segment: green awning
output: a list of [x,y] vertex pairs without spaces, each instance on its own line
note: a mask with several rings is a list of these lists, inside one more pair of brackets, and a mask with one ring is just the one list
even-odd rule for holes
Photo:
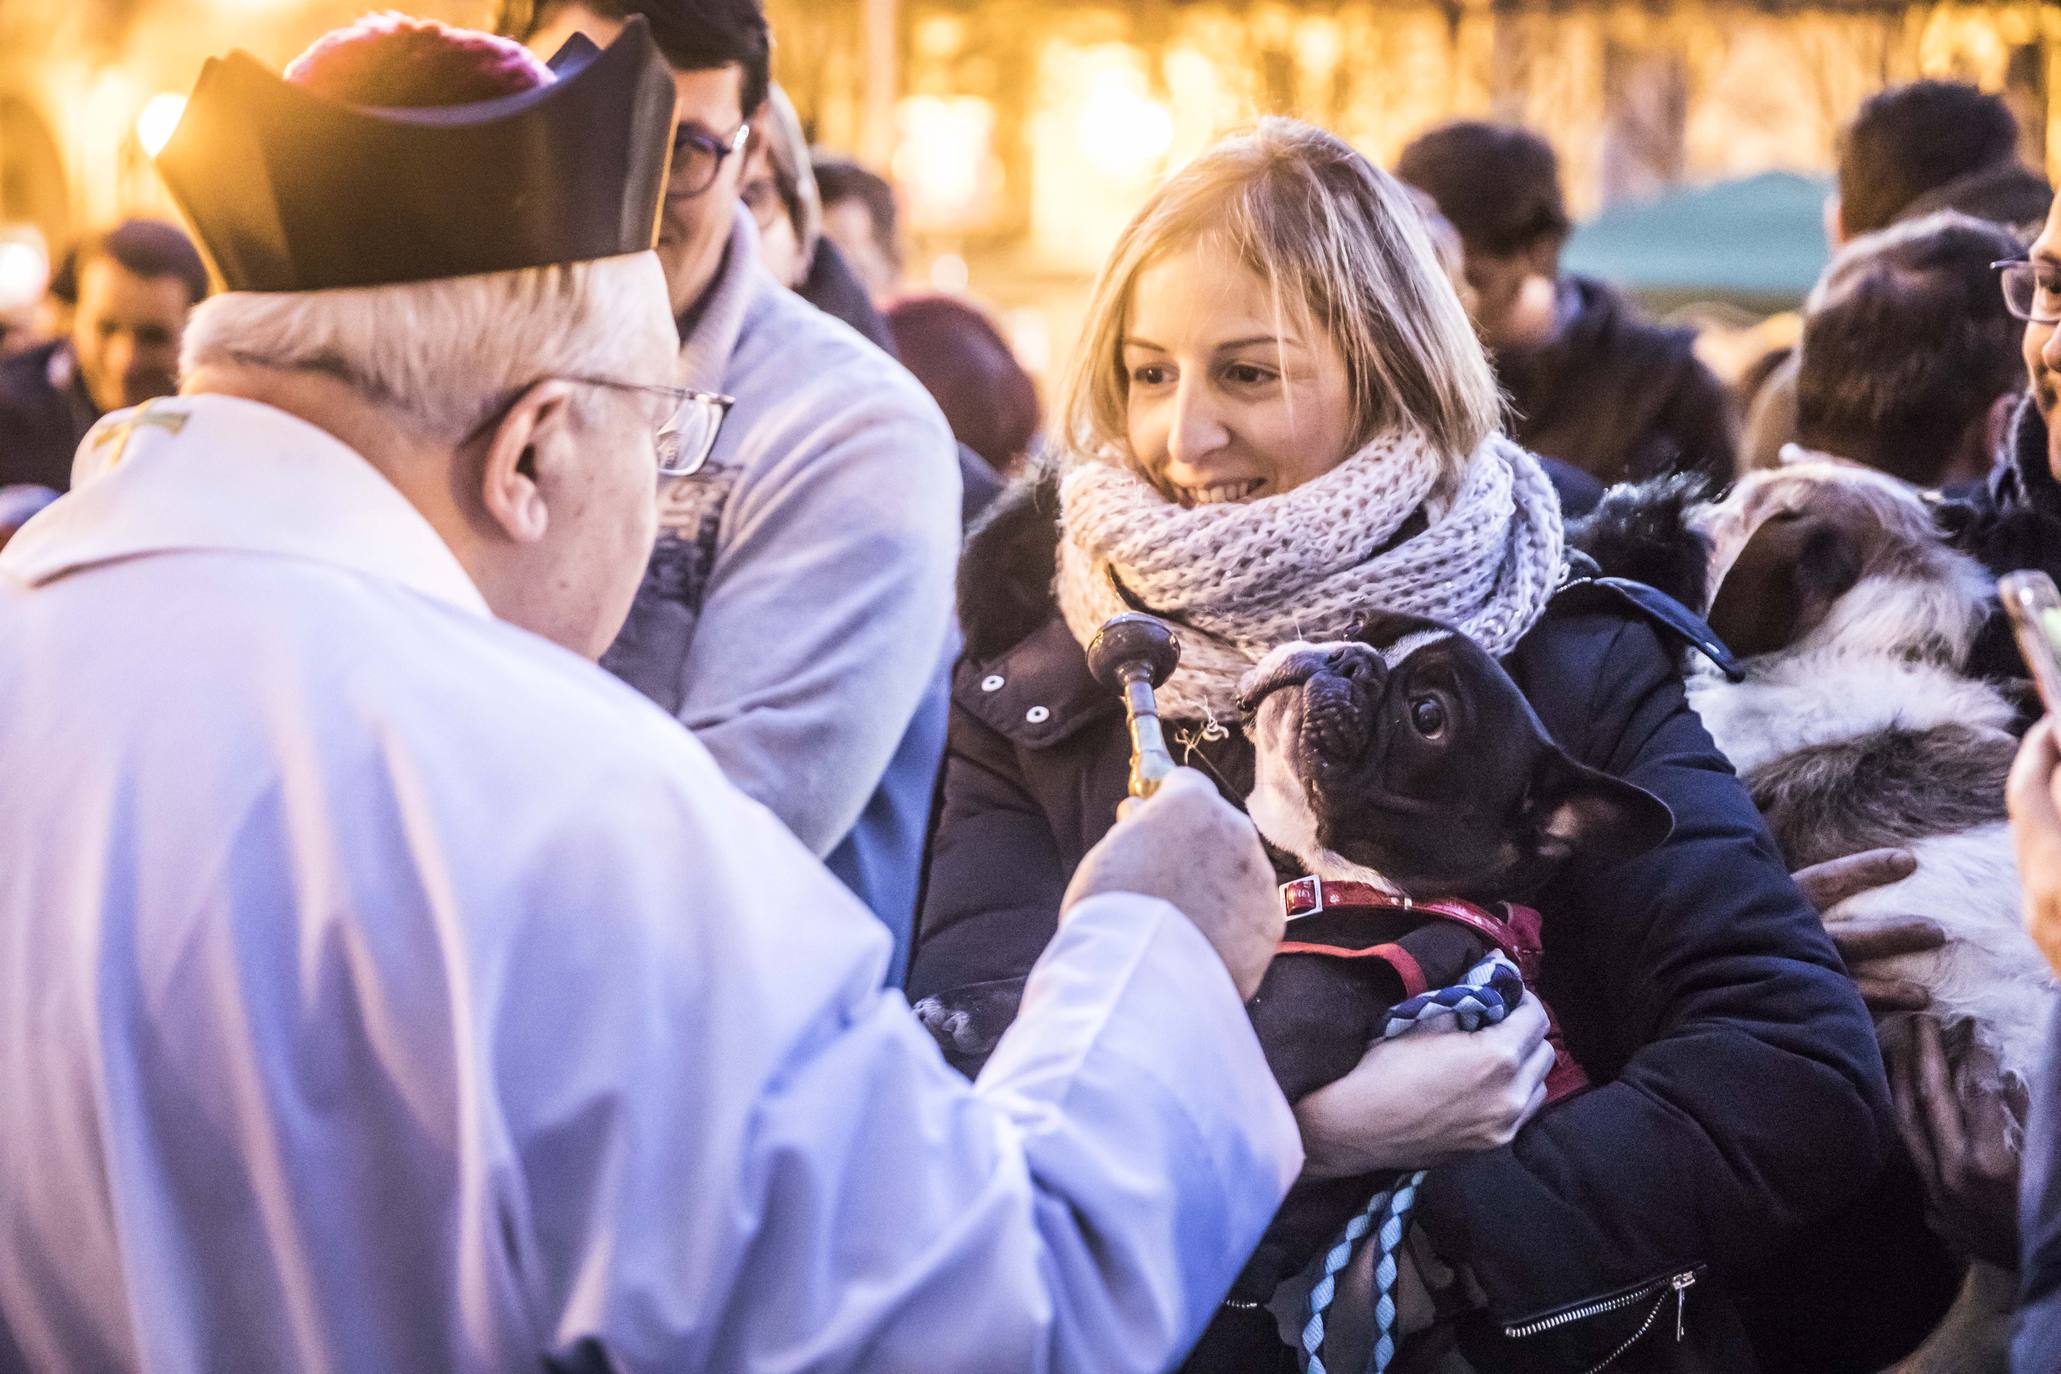
[[1618,284],[1653,305],[1666,308],[1698,300],[1722,300],[1763,311],[1791,308],[1800,302],[1830,258],[1823,227],[1823,204],[1832,187],[1829,180],[1771,171],[1747,178],[1668,191],[1650,200],[1614,207],[1576,229],[1563,254],[1564,267]]

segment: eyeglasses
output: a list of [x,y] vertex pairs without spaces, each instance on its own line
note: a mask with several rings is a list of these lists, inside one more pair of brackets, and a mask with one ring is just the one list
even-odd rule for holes
[[676,127],[671,153],[667,195],[671,197],[689,198],[704,194],[715,181],[723,160],[742,151],[748,139],[750,127],[747,121],[726,138],[720,138],[697,126],[683,125]]
[[[657,395],[667,401],[667,418],[659,425],[655,438],[657,469],[661,475],[672,477],[692,476],[701,470],[712,452],[723,421],[735,401],[731,396],[711,392],[577,375],[558,375],[558,380],[610,389]],[[468,443],[493,429],[532,386],[547,378],[539,378],[513,390],[506,401],[497,404],[467,436]]]
[[792,218],[782,187],[773,176],[764,176],[748,181],[740,191],[740,197],[761,230],[769,230],[784,212]]
[[562,379],[582,384],[655,395],[665,398],[669,406],[668,417],[656,431],[657,469],[664,476],[692,476],[702,468],[712,451],[723,420],[735,402],[732,396],[702,391],[582,376],[569,376]]
[[2037,324],[2061,324],[2061,269],[2053,265],[2022,260],[2008,260],[1991,263],[1992,269],[1998,271],[2006,308],[2016,318]]

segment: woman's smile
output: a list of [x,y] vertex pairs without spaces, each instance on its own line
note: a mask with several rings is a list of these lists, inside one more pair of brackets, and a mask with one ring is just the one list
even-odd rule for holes
[[1355,421],[1347,367],[1331,335],[1283,312],[1278,293],[1237,256],[1206,240],[1162,255],[1141,270],[1134,283],[1121,342],[1127,443],[1139,469],[1170,500],[1187,508],[1241,501],[1282,493],[1321,475],[1350,455]]
[[1204,506],[1249,500],[1261,495],[1267,485],[1266,478],[1257,478],[1217,481],[1204,485],[1186,485],[1166,484],[1170,493],[1179,504],[1188,507]]

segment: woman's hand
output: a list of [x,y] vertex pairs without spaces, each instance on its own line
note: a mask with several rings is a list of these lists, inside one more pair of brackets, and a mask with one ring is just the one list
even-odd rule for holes
[[1349,1074],[1305,1096],[1295,1107],[1307,1153],[1306,1174],[1312,1177],[1344,1177],[1382,1170],[1428,1167],[1454,1156],[1506,1145],[1545,1101],[1545,1078],[1554,1063],[1554,1048],[1545,1040],[1548,1024],[1543,1005],[1530,992],[1503,1023],[1473,1032],[1418,1032],[1375,1043]]
[[[1871,964],[1944,946],[1946,932],[1934,922],[1916,917],[1883,916],[1827,921],[1826,928],[1872,1015],[1921,1011],[1930,1005],[1929,993],[1921,985],[1870,970]],[[1820,916],[1858,893],[1899,882],[1916,871],[1916,857],[1908,850],[1884,847],[1806,867],[1791,876]]]
[[2057,975],[2061,977],[2061,808],[2057,808],[2056,787],[2060,784],[2061,754],[2057,754],[2051,717],[2037,723],[2022,743],[2007,784],[2007,799],[2018,865],[2023,887],[2026,927]]

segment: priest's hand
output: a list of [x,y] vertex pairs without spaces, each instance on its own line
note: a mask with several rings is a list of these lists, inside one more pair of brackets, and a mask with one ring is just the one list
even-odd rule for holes
[[1167,777],[1151,799],[1127,801],[1119,810],[1118,824],[1082,859],[1062,900],[1061,921],[1074,905],[1093,895],[1120,891],[1165,899],[1184,913],[1209,940],[1230,973],[1242,1000],[1252,998],[1281,938],[1286,921],[1276,878],[1251,820],[1223,799],[1214,784],[1197,770],[1182,768]]
[[2057,788],[2061,788],[2061,755],[2057,750],[2050,717],[2035,725],[2023,742],[2009,778],[2006,794],[2018,864],[2024,891],[2025,921],[2034,941],[2056,973],[2061,977],[2061,806],[2057,806]]

